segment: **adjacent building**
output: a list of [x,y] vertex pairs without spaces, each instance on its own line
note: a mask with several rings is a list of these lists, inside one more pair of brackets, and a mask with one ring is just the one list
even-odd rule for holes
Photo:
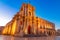
[[11,21],[6,24],[4,29],[2,33],[3,34],[11,35],[18,36],[31,35],[55,35],[55,24],[53,23],[38,17],[35,15],[35,7],[31,6],[33,5],[28,4],[24,4],[26,3],[22,4],[22,6],[19,12],[16,13],[18,14],[15,14]]
[[59,36],[60,36],[60,29],[57,29],[56,31],[56,35]]
[[4,26],[0,26],[0,33],[1,35],[4,28]]

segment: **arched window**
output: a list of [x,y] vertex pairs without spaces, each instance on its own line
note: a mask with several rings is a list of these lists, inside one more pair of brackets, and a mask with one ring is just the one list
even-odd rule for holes
[[45,29],[45,26],[43,26],[43,29]]
[[29,10],[29,14],[31,17],[31,12]]
[[42,29],[42,26],[40,26],[40,29]]

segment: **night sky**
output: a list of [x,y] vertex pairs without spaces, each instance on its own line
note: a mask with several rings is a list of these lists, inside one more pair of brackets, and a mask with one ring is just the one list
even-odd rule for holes
[[23,3],[29,3],[33,6],[35,7],[35,12],[36,16],[37,16],[44,19],[49,21],[55,23],[56,27],[56,29],[59,29],[60,27],[60,0],[0,0],[0,26],[3,26],[7,24],[5,23],[8,23],[12,18],[20,9]]

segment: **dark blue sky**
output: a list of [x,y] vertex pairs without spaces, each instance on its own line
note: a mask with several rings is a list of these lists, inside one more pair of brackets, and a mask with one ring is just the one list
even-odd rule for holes
[[14,15],[19,11],[22,4],[25,3],[29,3],[35,7],[35,12],[36,16],[37,16],[44,19],[49,21],[55,23],[56,27],[56,29],[59,29],[60,27],[60,0],[29,0],[31,1],[27,0],[0,0],[0,25],[5,25],[6,23],[12,19],[13,15]]

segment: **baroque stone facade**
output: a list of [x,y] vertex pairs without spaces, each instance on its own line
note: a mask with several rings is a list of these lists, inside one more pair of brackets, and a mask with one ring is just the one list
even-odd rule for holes
[[35,8],[29,4],[23,4],[19,12],[17,12],[16,16],[15,14],[11,21],[6,24],[4,29],[2,33],[2,34],[6,34],[11,35],[18,36],[31,35],[48,35],[46,36],[51,35],[55,35],[55,24],[45,20],[41,18],[37,17],[36,16],[34,10],[35,12]]

